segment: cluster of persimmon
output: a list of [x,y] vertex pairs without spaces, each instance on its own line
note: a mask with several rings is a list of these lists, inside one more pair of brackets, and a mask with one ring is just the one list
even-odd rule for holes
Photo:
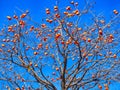
[[[108,84],[104,84],[104,88],[106,89],[103,90],[109,90]],[[100,90],[102,90],[103,87],[99,84],[98,87]]]
[[113,10],[113,13],[116,15],[120,13],[116,10]]
[[[27,10],[26,12],[21,15],[20,14],[20,19],[17,15],[13,15],[13,17],[9,16],[7,16],[8,21],[9,20],[16,19],[18,22],[19,20],[19,25],[21,25],[22,29],[25,25],[25,21],[21,20],[26,17],[29,11]],[[12,28],[10,26],[8,30],[10,32],[12,32]]]
[[14,27],[15,29],[17,25],[15,24],[13,25],[8,26],[8,32],[15,32]]
[[58,40],[61,36],[60,32],[59,34],[58,32],[55,36],[55,40]]
[[78,2],[71,1],[70,3],[74,5],[74,6],[78,6]]
[[34,26],[31,26],[30,29],[30,31],[34,30]]
[[111,34],[107,37],[106,41],[109,43],[112,43],[113,42],[113,38],[114,38],[112,34]]
[[[27,13],[24,13],[21,15],[20,16],[21,19],[26,17],[27,15]],[[13,15],[14,20],[15,19],[19,19],[17,15]],[[7,16],[8,21],[9,20],[12,20],[12,17],[11,16]]]
[[[65,15],[69,17],[71,17],[75,15],[79,15],[80,13],[81,12],[77,9],[75,10],[71,13],[70,13],[67,11],[64,12]],[[69,8],[70,8],[70,7],[69,6]]]
[[41,24],[42,29],[43,28],[46,28],[47,27],[46,24]]
[[13,16],[14,19],[18,19],[18,16],[16,15]]
[[[66,41],[66,45],[71,44],[72,44],[73,41],[72,38],[70,38]],[[74,44],[77,44],[77,41],[75,41]]]
[[99,83],[98,88],[101,90],[102,90],[102,87]]
[[[59,27],[54,30],[55,34],[54,38],[55,38],[56,41],[61,40],[61,44],[65,44],[68,45],[74,43],[75,45],[79,45],[79,40],[74,40],[70,37],[69,36],[68,40],[63,40],[59,39],[63,36],[61,35],[63,34],[59,33],[59,29],[62,29]],[[67,17],[71,17],[75,15],[80,15],[80,11],[77,9],[76,8],[73,12],[72,9],[69,5],[68,7],[67,5],[66,10],[64,13],[64,15],[69,16]],[[13,18],[19,21],[19,26],[20,24],[23,28],[25,25],[25,21],[22,19],[25,18],[27,15],[27,13],[22,13],[24,14],[20,15],[20,18],[16,15],[13,16]],[[46,21],[50,23],[52,23],[54,19],[55,21],[57,17],[58,18],[60,18],[61,17],[59,13],[57,11],[59,10],[58,6],[54,6],[54,10],[56,13],[55,12],[54,17],[56,18],[52,19],[47,18]],[[82,32],[84,33],[80,36],[82,40],[89,43],[90,45],[92,41],[92,38],[87,37],[87,32]],[[43,46],[46,51],[47,50],[49,49],[49,45],[48,44],[44,47],[44,44],[43,43],[39,43],[37,46],[37,50],[43,48]],[[82,48],[81,52],[83,53],[82,56],[87,58],[85,59],[88,60],[88,57],[85,56],[92,56],[92,54],[86,53],[86,48]],[[114,38],[115,37],[111,34],[110,34],[106,37],[105,41],[106,39],[106,42],[111,43],[112,43],[112,42]],[[98,33],[100,37],[97,39],[101,41],[105,38],[101,37],[103,36],[103,30],[101,29],[97,31],[99,32]],[[17,41],[15,40],[19,38],[19,34],[14,34],[14,39],[11,41],[15,43]],[[8,29],[9,32],[14,32],[14,26],[9,26]],[[73,23],[72,22],[68,22],[66,23],[68,27],[72,27],[73,25]],[[46,10],[46,14],[48,15],[51,14],[50,10],[48,7]],[[71,4],[75,6],[78,6],[78,3],[73,1],[71,1]],[[41,24],[41,28],[43,29],[47,28],[47,25],[45,24]],[[48,41],[48,37],[46,37],[46,36],[42,38],[43,42],[44,42]],[[31,26],[29,30],[32,31],[36,29],[34,26]],[[3,39],[3,42],[10,42],[10,39]],[[118,11],[117,10],[113,10],[113,12],[116,16],[118,13]],[[33,52],[34,55],[38,55],[40,53],[36,51]],[[101,25],[102,24],[105,24],[105,21],[104,20],[100,20]],[[105,85],[105,90],[109,90],[108,85]],[[12,17],[8,16],[7,17],[8,20],[12,20]],[[100,85],[98,85],[98,88],[101,90],[102,90],[102,86]],[[113,58],[115,58],[118,56],[115,54],[114,53]],[[59,68],[57,67],[54,69],[57,71],[59,71]],[[82,30],[82,28],[77,28],[78,31]],[[50,79],[54,82],[55,82],[55,79],[54,78]],[[97,48],[97,49],[101,47],[97,45],[95,48]],[[44,55],[48,55],[48,53],[46,52],[44,52]],[[1,44],[2,47],[5,47],[5,44]],[[54,73],[53,71],[52,75],[56,75],[55,71]],[[92,78],[95,78],[95,76],[93,73]],[[32,47],[33,50],[36,50],[35,47]],[[53,53],[52,55],[53,59],[55,57]],[[32,66],[32,62],[30,62],[29,65]],[[51,34],[46,35],[48,36],[51,37]],[[31,47],[27,47],[26,50],[27,50]],[[0,53],[1,52],[4,50],[0,49]],[[113,52],[109,52],[110,56],[112,53]],[[74,31],[72,31],[72,34],[74,34]],[[19,88],[15,89],[18,90],[19,90]],[[101,56],[102,56],[101,52],[100,55]],[[110,27],[110,25],[107,26]],[[12,48],[15,49],[15,47]],[[10,52],[10,50],[7,51]],[[94,28],[93,31],[95,30]],[[64,23],[64,20],[63,21]]]
[[54,21],[51,19],[46,19],[47,22],[52,23]]
[[109,90],[109,88],[107,84],[104,84],[105,90]]
[[22,29],[25,25],[25,21],[21,20],[20,19],[19,23],[22,27]]
[[[80,13],[81,12],[77,9],[75,10],[71,13],[70,13],[72,10],[70,6],[67,6],[66,9],[68,11],[64,11],[64,14],[69,17],[76,15],[79,15]],[[53,19],[56,20],[56,18],[60,18],[60,16],[59,12],[57,12],[59,8],[57,7],[59,6],[54,6],[54,10],[56,13],[54,15],[55,18]],[[71,4],[76,7],[77,5],[78,7],[78,3],[73,1],[71,1]],[[51,14],[50,9],[48,8],[46,8],[46,13],[47,15]],[[48,19],[46,19],[47,22],[52,23],[53,21],[54,20]],[[69,13],[69,11],[70,11],[70,12]]]
[[11,26],[8,27],[8,32],[13,32],[13,27]]
[[[108,43],[112,43],[114,39],[114,38],[113,34],[110,34],[110,35],[106,37],[105,44],[107,42]],[[102,40],[103,40],[102,34],[103,36],[103,32],[100,28],[99,32],[99,36],[100,35],[98,39],[101,41]]]

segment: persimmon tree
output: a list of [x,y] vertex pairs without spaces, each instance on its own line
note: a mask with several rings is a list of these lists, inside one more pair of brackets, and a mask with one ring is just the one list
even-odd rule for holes
[[94,89],[96,88],[100,90],[104,89],[109,90],[109,84],[119,76],[120,64],[119,56],[120,51],[119,46],[120,37],[119,32],[120,32],[119,28],[119,24],[120,16],[118,10],[113,10],[113,14],[110,20],[108,22],[103,15],[95,15],[91,8],[91,3],[87,3],[83,9],[79,8],[78,2],[71,1],[70,6],[66,6],[66,8],[62,9],[59,8],[57,4],[51,11],[48,7],[46,10],[46,17],[39,23],[33,21],[29,15],[29,11],[23,12],[19,17],[16,13],[12,16],[7,16],[9,24],[4,26],[0,33],[0,44],[1,42],[0,51],[0,87],[5,88],[9,90],[13,89],[20,90],[80,90],[78,89],[87,90]]

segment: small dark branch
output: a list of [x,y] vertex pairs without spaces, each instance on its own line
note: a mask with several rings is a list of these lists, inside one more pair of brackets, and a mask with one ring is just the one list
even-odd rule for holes
[[67,67],[67,56],[64,56],[64,63],[63,61],[64,66],[62,67],[64,67],[62,73],[62,84],[61,82],[62,86],[61,84],[63,90],[66,90],[66,76],[65,75]]
[[41,74],[43,77],[50,85],[53,89],[53,90],[57,90],[55,86],[46,78],[42,71],[42,65],[40,69]]

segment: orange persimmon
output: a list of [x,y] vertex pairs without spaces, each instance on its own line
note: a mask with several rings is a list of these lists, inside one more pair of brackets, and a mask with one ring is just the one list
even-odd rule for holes
[[115,54],[114,53],[113,58],[116,58],[118,56]]
[[31,26],[30,29],[31,32],[34,28],[34,26]]
[[88,38],[88,42],[91,42],[91,40],[92,39]]
[[45,43],[47,41],[47,37],[44,37],[43,40]]
[[99,30],[99,35],[103,35],[103,34],[102,30]]
[[11,26],[9,26],[8,29],[9,32],[12,31],[13,27]]
[[20,88],[16,88],[16,90],[20,90]]
[[71,10],[71,8],[72,7],[68,6],[67,5],[66,10]]
[[58,13],[54,15],[58,18],[60,18],[60,14],[59,15]]
[[54,11],[57,11],[58,10],[58,6],[54,6]]
[[26,23],[22,20],[20,20],[19,23],[22,27],[23,28],[25,24]]
[[42,24],[41,26],[42,28],[46,28],[46,24]]
[[14,19],[18,19],[18,16],[14,15],[13,17]]
[[5,44],[1,44],[2,47],[5,47]]
[[97,88],[102,89],[102,86],[100,85],[97,86],[99,87]]
[[9,16],[7,16],[7,19],[9,20],[13,19]]
[[54,21],[52,20],[46,19],[47,22],[52,23]]
[[79,10],[76,10],[72,12],[75,14],[78,15],[80,14]]
[[68,12],[62,12],[66,15],[68,15]]
[[34,55],[37,55],[38,53],[39,52],[34,52]]
[[65,42],[63,41],[61,41],[61,44],[65,44]]
[[39,45],[38,43],[38,48],[42,48],[43,45],[40,43]]
[[102,24],[105,24],[105,21],[104,20],[100,20],[101,25]]
[[109,36],[110,39],[113,39],[113,35],[111,33]]
[[113,12],[116,16],[118,13],[118,11],[117,10],[113,10]]
[[50,11],[47,7],[46,12],[46,14],[50,14]]
[[92,78],[95,78],[95,75],[93,73]]
[[32,62],[29,62],[29,65],[32,66]]
[[112,53],[113,52],[109,52],[110,56]]
[[58,69],[60,68],[56,67],[56,71],[60,70]]
[[107,84],[104,84],[105,90],[109,90],[109,88]]
[[24,13],[19,17],[22,18],[26,17],[26,14]]
[[58,39],[61,35],[62,34],[58,33],[55,35],[55,39],[58,40]]
[[81,55],[84,57],[86,57],[87,53],[85,52]]

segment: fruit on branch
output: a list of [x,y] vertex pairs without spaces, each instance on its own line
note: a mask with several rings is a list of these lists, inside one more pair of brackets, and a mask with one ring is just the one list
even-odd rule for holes
[[91,42],[91,40],[92,39],[88,38],[88,42]]
[[102,90],[102,86],[100,85],[98,85],[98,88],[101,90]]
[[31,26],[30,29],[31,32],[34,28],[34,26]]
[[102,30],[99,30],[99,35],[103,35],[103,34]]
[[14,19],[18,19],[18,16],[14,15],[13,17]]
[[37,55],[38,53],[39,52],[34,52],[34,55]]
[[58,6],[54,6],[54,11],[57,11],[58,10]]
[[60,70],[58,69],[60,68],[56,67],[56,71]]
[[43,46],[41,42],[39,45],[38,43],[38,48],[43,48],[41,47]]
[[25,18],[26,16],[26,14],[24,13],[19,17],[21,18]]
[[42,28],[46,28],[47,27],[46,24],[42,24],[41,26]]
[[75,13],[73,14],[79,15],[80,13],[78,9],[72,12]]
[[46,10],[46,14],[50,14],[50,11],[48,7]]
[[118,11],[117,10],[113,10],[113,12],[116,16],[118,13]]
[[67,5],[66,10],[71,10],[71,8],[72,7],[68,6]]
[[7,16],[8,21],[9,20],[11,20],[13,19],[9,16]]

